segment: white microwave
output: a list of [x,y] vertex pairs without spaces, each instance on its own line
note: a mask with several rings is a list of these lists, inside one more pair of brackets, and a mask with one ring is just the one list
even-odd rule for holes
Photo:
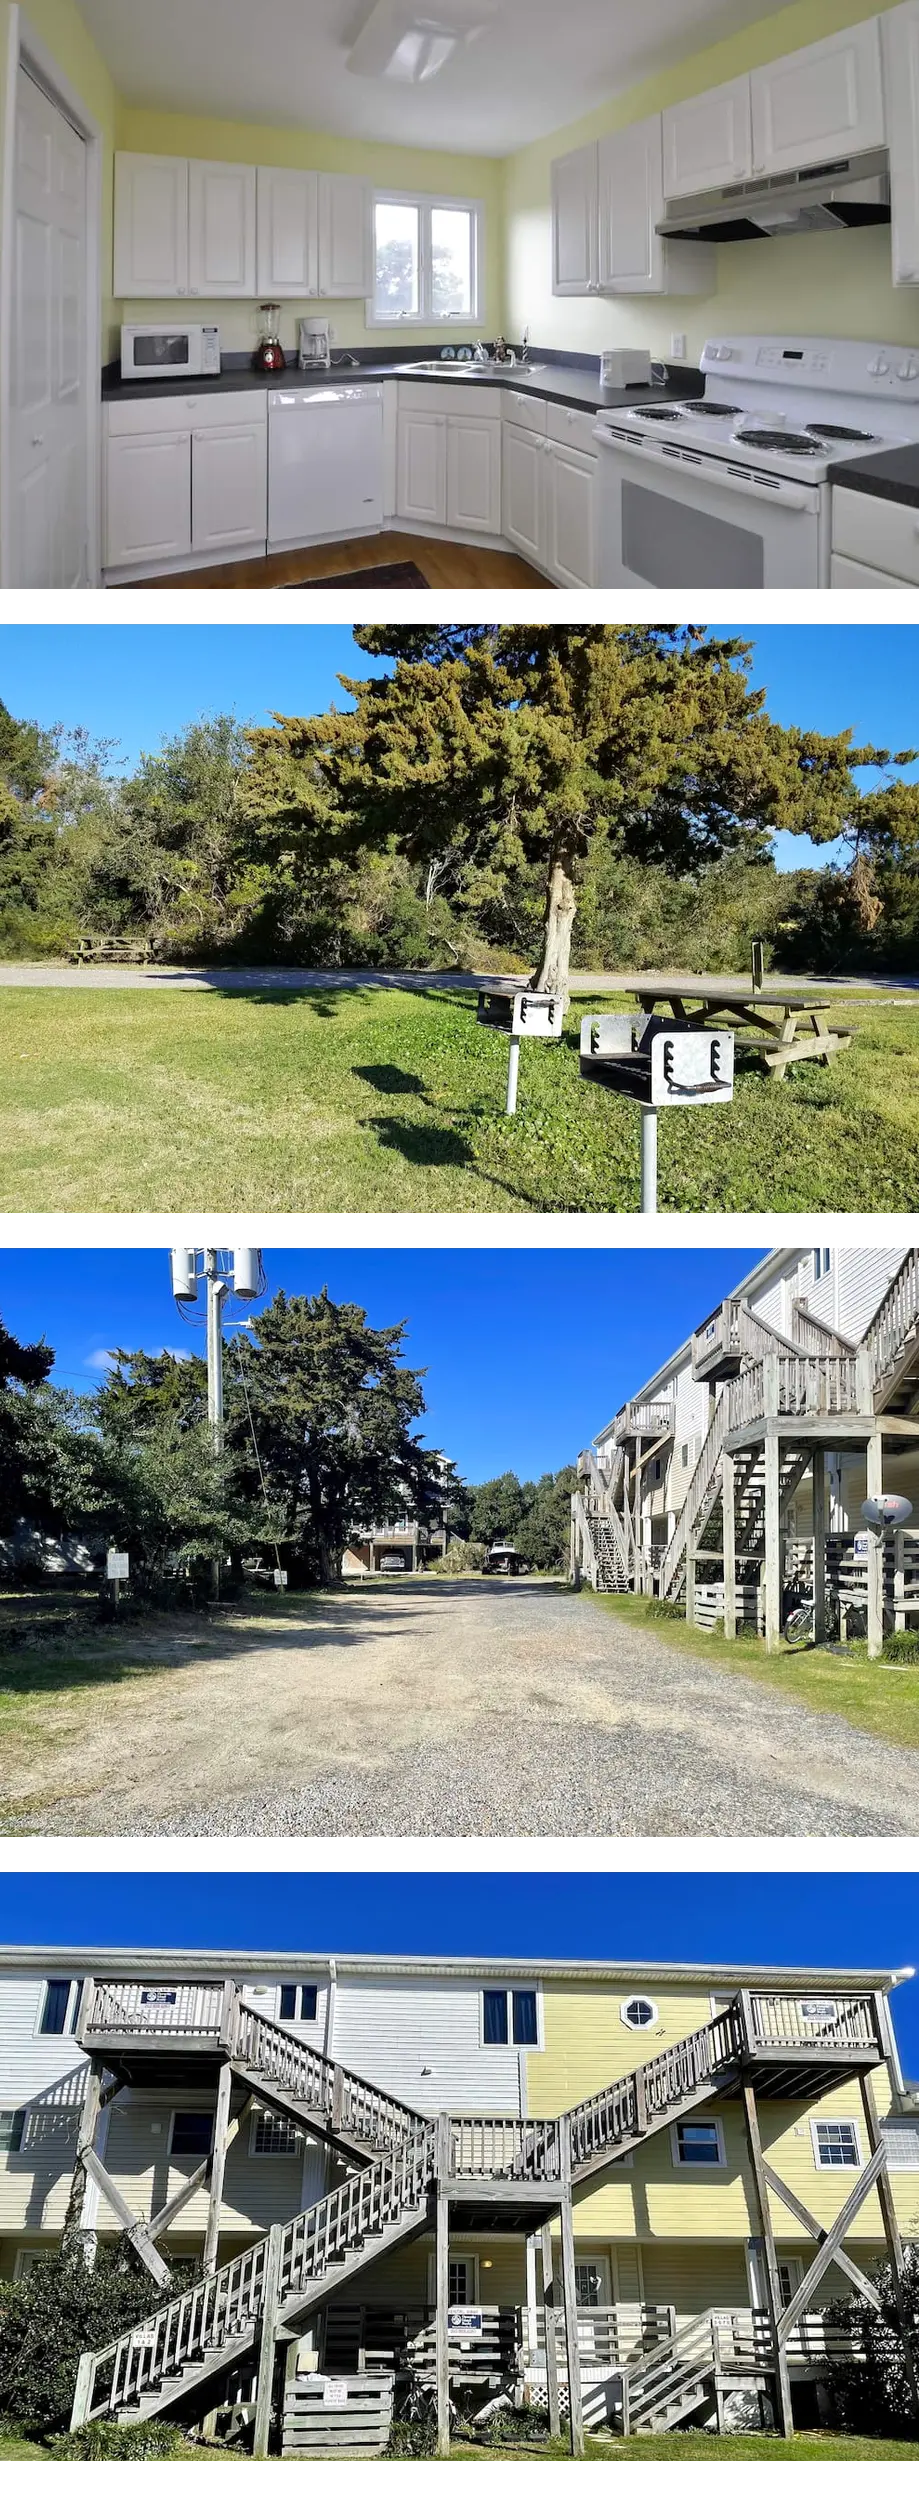
[[121,331],[121,378],[153,381],[221,374],[220,334],[217,326],[182,322],[170,327],[161,322],[124,324]]

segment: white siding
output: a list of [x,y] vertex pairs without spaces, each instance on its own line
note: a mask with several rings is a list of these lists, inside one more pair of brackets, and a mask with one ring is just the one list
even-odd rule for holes
[[334,2048],[337,2058],[424,2112],[450,2106],[457,2110],[487,2110],[515,2114],[521,2111],[526,2051],[481,2045],[481,1987],[468,1978],[364,1977],[340,1973],[336,2000]]

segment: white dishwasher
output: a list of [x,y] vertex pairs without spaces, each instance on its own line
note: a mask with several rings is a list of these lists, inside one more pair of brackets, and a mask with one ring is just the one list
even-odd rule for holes
[[381,384],[342,383],[300,389],[293,387],[270,391],[268,404],[269,552],[381,528],[383,515],[383,393]]

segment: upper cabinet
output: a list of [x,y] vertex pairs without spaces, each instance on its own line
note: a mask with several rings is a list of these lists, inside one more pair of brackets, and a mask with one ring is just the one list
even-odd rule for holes
[[599,145],[599,286],[602,293],[675,293],[709,291],[715,280],[714,252],[709,245],[666,241],[656,231],[664,203],[661,116],[657,116],[608,135]]
[[372,292],[370,191],[366,183],[353,176],[322,173],[318,178],[319,214],[319,249],[318,290],[320,297],[344,298],[369,296]]
[[885,144],[885,125],[879,21],[875,18],[854,26],[752,73],[753,172],[767,175],[797,169],[823,157],[869,149]]
[[189,165],[189,293],[209,297],[254,297],[256,290],[256,168],[241,165],[192,161]]
[[667,199],[674,199],[747,179],[753,170],[752,121],[750,79],[747,75],[692,98],[663,112],[664,193]]
[[318,295],[319,239],[318,175],[311,171],[259,167],[257,177],[258,293],[270,301],[288,298],[313,299]]
[[185,159],[117,153],[115,159],[114,216],[114,292],[117,297],[172,297],[188,293],[188,165]]
[[887,13],[882,22],[883,53],[891,185],[893,281],[895,285],[919,285],[919,0],[907,0],[907,4]]
[[552,290],[555,295],[583,295],[598,291],[598,150],[596,142],[555,160],[551,166],[552,228]]

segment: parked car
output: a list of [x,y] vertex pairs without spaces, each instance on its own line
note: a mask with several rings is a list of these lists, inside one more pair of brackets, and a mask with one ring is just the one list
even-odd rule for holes
[[512,1544],[505,1542],[496,1542],[490,1548],[483,1565],[484,1573],[514,1576],[524,1573],[528,1564]]
[[383,1554],[379,1564],[380,1573],[405,1573],[408,1567],[408,1560],[405,1554],[399,1553]]

